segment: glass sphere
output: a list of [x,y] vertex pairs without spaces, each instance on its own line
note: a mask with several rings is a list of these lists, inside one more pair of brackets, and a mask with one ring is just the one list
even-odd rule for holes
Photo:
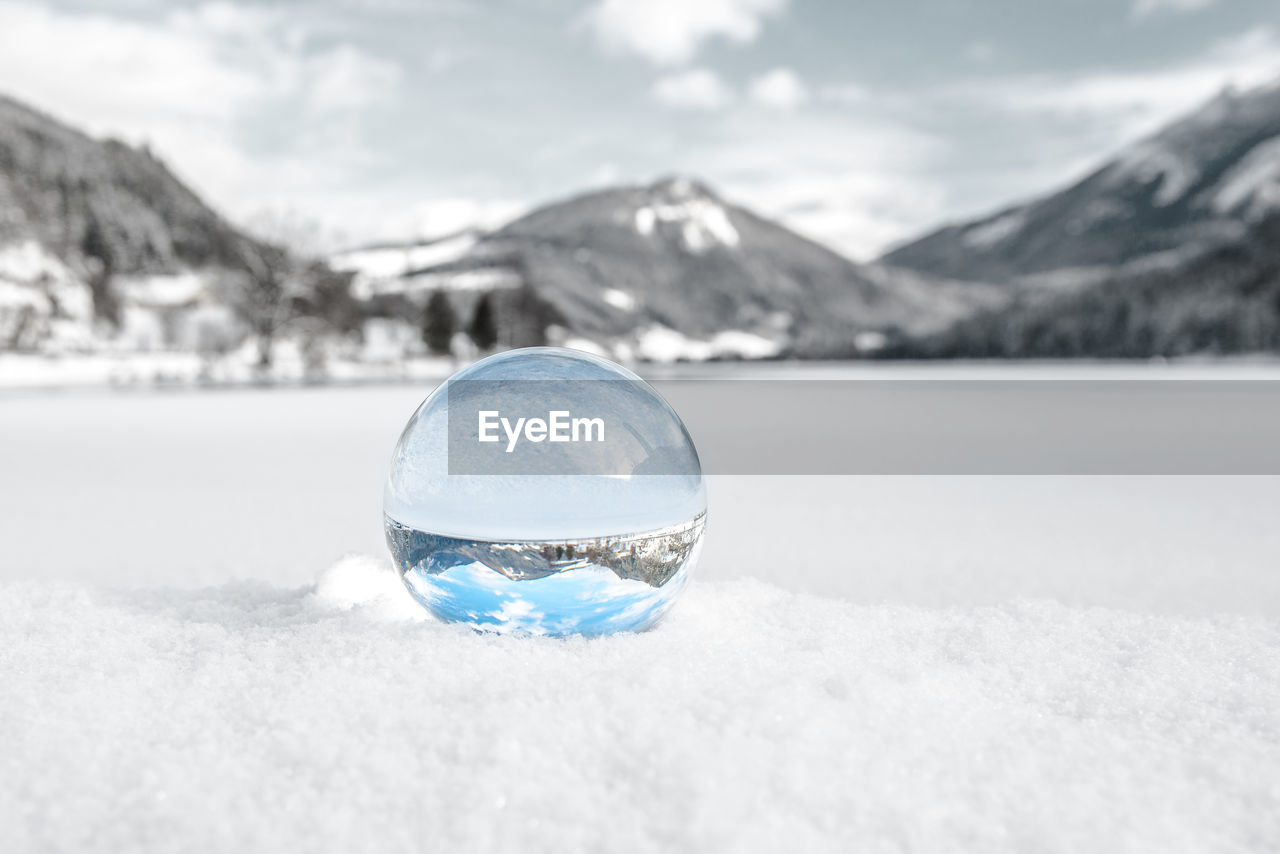
[[411,417],[396,447],[384,496],[384,530],[398,569],[412,596],[437,617],[487,631],[553,635],[598,634],[648,629],[670,608],[698,560],[706,516],[705,487],[697,452],[680,418],[652,387],[623,367],[587,353],[560,348],[538,347],[503,352],[462,369],[434,391]]

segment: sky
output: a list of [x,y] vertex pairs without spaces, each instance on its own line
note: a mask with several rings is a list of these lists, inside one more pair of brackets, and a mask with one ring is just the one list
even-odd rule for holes
[[1248,87],[1280,78],[1280,5],[1272,0],[850,0],[420,0],[327,0],[306,4],[219,2],[169,3],[0,0],[0,89],[83,129],[148,145],[222,212],[244,223],[279,214],[314,220],[345,243],[443,233],[471,223],[489,227],[539,204],[615,184],[645,183],[675,173],[697,176],[727,197],[860,260],[935,227],[1052,190],[1229,85]]

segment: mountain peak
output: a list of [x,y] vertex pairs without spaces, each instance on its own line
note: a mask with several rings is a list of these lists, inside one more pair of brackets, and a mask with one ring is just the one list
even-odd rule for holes
[[646,237],[664,234],[677,238],[685,250],[697,255],[716,246],[731,249],[738,246],[741,236],[732,221],[730,209],[703,183],[685,176],[675,176],[659,180],[645,189],[643,203],[636,207],[633,216],[635,230]]
[[717,196],[707,184],[691,176],[678,174],[662,177],[651,184],[645,189],[649,195],[669,201],[683,201],[693,199],[700,199],[717,200]]

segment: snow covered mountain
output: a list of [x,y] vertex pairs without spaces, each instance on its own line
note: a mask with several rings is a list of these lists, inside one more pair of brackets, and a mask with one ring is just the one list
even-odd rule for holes
[[237,265],[238,252],[252,242],[218,215],[146,148],[134,148],[117,141],[95,139],[12,99],[0,95],[0,348],[91,349],[124,338],[123,346],[156,348],[175,345],[175,311],[198,308],[205,300],[208,272]]
[[1196,352],[1237,352],[1280,349],[1280,86],[1279,82],[1242,93],[1224,92],[1189,115],[1134,145],[1068,189],[969,223],[949,226],[887,254],[883,262],[932,274],[994,282],[1008,289],[1009,305],[975,315],[902,351],[904,355],[1037,357],[1178,355]]
[[1280,211],[1280,86],[1280,82],[1242,93],[1224,92],[1196,111],[1127,149],[1070,188],[971,222],[946,227],[888,253],[884,259],[891,264],[968,279],[1000,281],[1057,269],[1114,266],[1157,252],[1198,250],[1244,237],[1251,226]]
[[[373,289],[419,292],[440,289],[456,295],[482,287],[532,290],[549,320],[551,340],[569,341],[623,358],[665,360],[728,357],[759,358],[786,353],[804,356],[845,356],[874,351],[896,335],[933,330],[991,300],[991,290],[931,280],[917,274],[864,267],[724,199],[697,180],[675,176],[650,185],[606,189],[543,207],[468,245],[443,262],[407,269],[398,277],[365,276]],[[440,245],[398,249],[400,253],[431,254]]]

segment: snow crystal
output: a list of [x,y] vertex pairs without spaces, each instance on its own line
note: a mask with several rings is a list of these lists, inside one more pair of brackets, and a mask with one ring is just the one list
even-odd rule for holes
[[0,786],[0,845],[6,850],[554,851],[573,850],[1276,850],[1280,843],[1280,620],[1162,617],[1034,602],[950,609],[857,605],[746,582],[696,585],[655,631],[587,641],[494,637],[423,619],[386,562],[357,556],[331,567],[311,589],[242,584],[193,591],[154,589],[114,592],[42,583],[7,584],[0,599],[0,722],[7,737]]

